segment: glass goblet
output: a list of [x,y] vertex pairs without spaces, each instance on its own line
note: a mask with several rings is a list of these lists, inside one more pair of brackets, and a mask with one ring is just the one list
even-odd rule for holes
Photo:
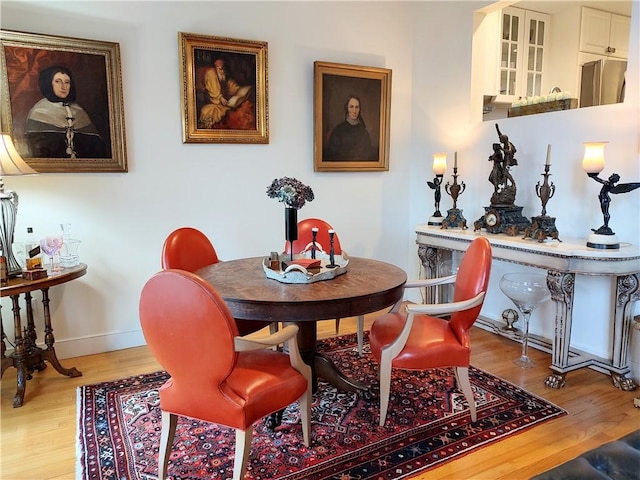
[[530,368],[536,364],[528,356],[529,319],[532,313],[541,303],[551,299],[551,294],[548,288],[545,275],[529,273],[510,273],[504,275],[500,280],[499,285],[502,292],[513,302],[523,315],[523,327],[522,350],[520,357],[513,361],[515,364],[523,368]]
[[54,259],[55,255],[59,252],[62,246],[63,242],[63,235],[50,235],[41,240],[40,245],[41,249],[49,258],[52,272],[56,272],[64,270],[58,265],[55,265]]

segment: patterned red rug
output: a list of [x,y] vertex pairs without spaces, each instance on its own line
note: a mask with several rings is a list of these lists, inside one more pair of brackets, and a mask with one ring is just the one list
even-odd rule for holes
[[[261,422],[256,425],[246,479],[318,480],[323,479],[397,479],[408,478],[543,422],[567,414],[564,410],[493,375],[472,367],[470,377],[478,408],[478,423],[472,424],[464,396],[455,387],[452,373],[447,369],[437,369],[415,376],[394,370],[387,426],[377,427],[378,402],[341,392],[321,381],[313,402],[312,417],[312,445],[309,449],[303,444],[297,406],[291,406],[285,412],[282,425],[271,433]],[[168,377],[164,371],[78,388],[78,421],[77,480],[156,479],[158,447],[161,428],[157,390]],[[229,428],[180,417],[168,471],[173,480],[231,479],[234,453],[234,432]],[[363,383],[376,385],[376,366],[369,355],[358,357],[354,334],[320,341],[319,348],[332,359],[341,370]]]

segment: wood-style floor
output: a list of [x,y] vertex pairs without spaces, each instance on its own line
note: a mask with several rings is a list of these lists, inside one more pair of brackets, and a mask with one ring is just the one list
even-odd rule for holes
[[[520,354],[520,344],[474,327],[472,334],[473,349],[472,364],[494,374],[554,403],[568,411],[568,415],[533,428],[415,477],[419,479],[478,479],[507,480],[526,479],[589,450],[640,428],[640,409],[634,408],[633,401],[638,392],[625,392],[614,388],[608,376],[585,368],[569,374],[565,388],[556,390],[544,386],[544,380],[549,372],[550,355],[530,349],[531,356],[538,364],[536,368],[524,370],[513,365],[512,360]],[[43,372],[36,372],[33,379],[28,381],[24,406],[16,409],[11,407],[16,385],[15,368],[6,371],[1,384],[0,478],[4,480],[70,480],[75,479],[76,387],[159,370],[159,366],[144,346],[107,353],[63,360],[64,367],[74,366],[84,373],[82,377],[74,378],[63,377],[50,367]],[[319,337],[327,337],[335,334],[333,321],[319,322]],[[355,319],[342,319],[340,334],[355,332]],[[367,318],[367,326],[372,321],[373,315]]]

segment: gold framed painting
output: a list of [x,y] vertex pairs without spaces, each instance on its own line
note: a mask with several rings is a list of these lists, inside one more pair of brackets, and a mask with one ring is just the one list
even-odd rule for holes
[[120,53],[117,43],[23,32],[0,30],[1,56],[2,130],[11,134],[18,151],[28,164],[39,172],[127,172],[127,164]]
[[179,48],[181,57],[183,133],[183,143],[253,143],[264,144],[269,143],[268,116],[268,42],[235,39],[179,32]]
[[319,172],[328,171],[389,171],[389,147],[391,92],[391,69],[368,67],[317,61],[314,64],[314,170]]

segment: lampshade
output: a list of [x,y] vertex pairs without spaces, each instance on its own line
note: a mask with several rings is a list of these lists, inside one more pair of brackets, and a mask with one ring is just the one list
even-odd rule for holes
[[37,174],[38,173],[25,162],[17,151],[10,136],[6,133],[2,133],[0,141],[0,177],[5,176],[9,176],[33,174]]
[[597,174],[604,169],[604,149],[608,142],[584,142],[585,150],[582,166],[586,173],[591,174]]
[[29,175],[39,173],[26,164],[16,149],[9,134],[1,133],[0,138],[0,243],[3,254],[7,259],[8,272],[10,277],[18,275],[21,271],[20,265],[14,257],[12,249],[17,212],[18,196],[14,191],[6,192],[4,190],[3,176]]
[[446,169],[446,165],[447,153],[434,153],[433,156],[433,171],[435,175],[444,175]]

